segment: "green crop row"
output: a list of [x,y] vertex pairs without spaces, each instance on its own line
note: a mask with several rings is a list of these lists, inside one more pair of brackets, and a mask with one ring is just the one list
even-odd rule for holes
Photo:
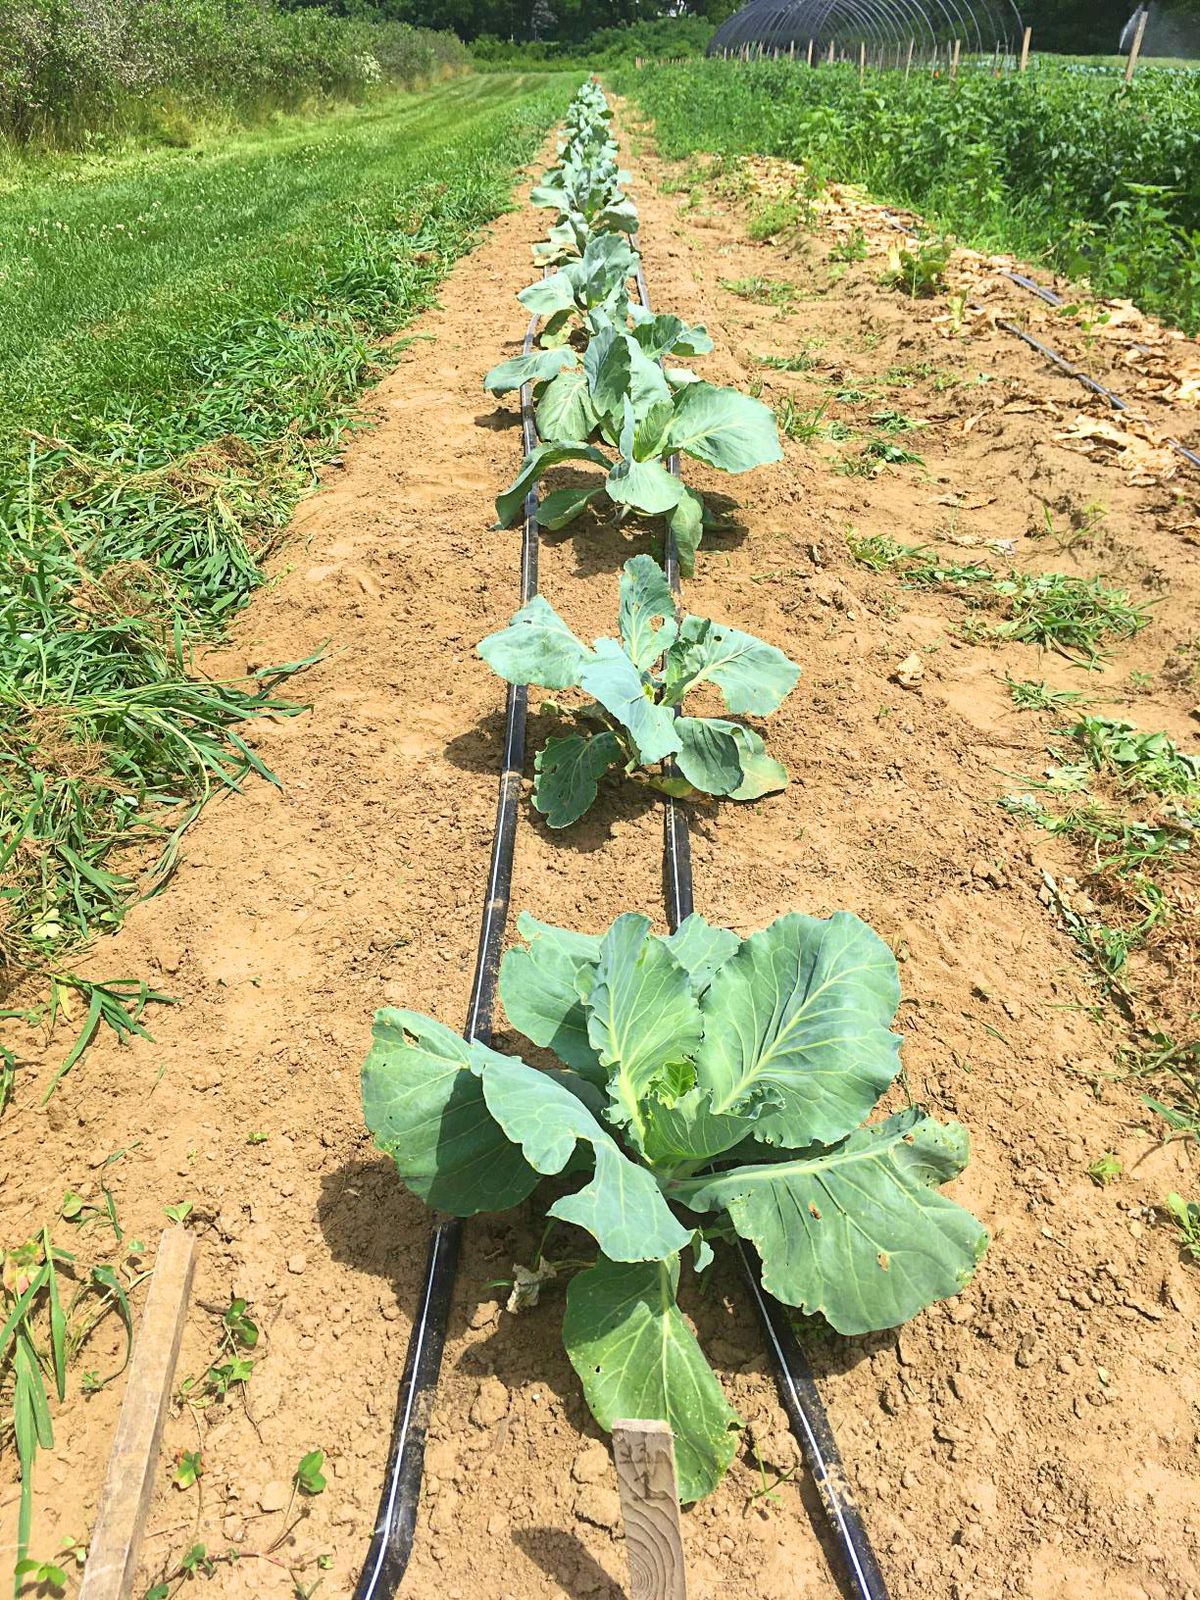
[[882,199],[917,208],[931,221],[979,247],[1007,250],[1089,279],[1097,293],[1127,297],[1190,332],[1200,327],[1200,163],[1196,153],[1200,120],[1200,74],[1147,73],[1128,88],[1110,76],[1047,71],[1000,78],[974,72],[955,81],[926,74],[870,73],[862,84],[854,68],[807,69],[783,60],[744,64],[713,60],[629,73],[627,87],[654,122],[658,147],[669,158],[699,152],[768,154],[803,163],[817,178],[860,183]]
[[[510,1208],[556,1178],[546,1218],[576,1230],[558,1255],[534,1263],[539,1280],[568,1276],[563,1340],[594,1416],[607,1429],[620,1417],[664,1418],[673,1430],[681,1499],[692,1502],[715,1488],[735,1453],[740,1424],[676,1299],[684,1258],[703,1275],[718,1244],[740,1236],[758,1251],[765,1287],[783,1302],[850,1335],[894,1326],[965,1286],[988,1242],[980,1222],[940,1191],[968,1160],[967,1132],[915,1108],[867,1121],[899,1071],[898,964],[886,943],[855,914],[787,915],[745,938],[693,914],[666,937],[639,910],[619,916],[603,934],[551,926],[525,913],[499,975],[506,1019],[550,1060],[539,1068],[411,1009],[380,1010],[362,1077],[364,1120],[408,1187],[430,1206],[463,1217]],[[588,81],[573,100],[555,164],[531,194],[556,220],[534,255],[546,274],[518,296],[540,320],[541,345],[486,375],[492,393],[528,385],[541,438],[496,504],[501,527],[529,514],[547,528],[599,514],[641,525],[691,568],[707,521],[703,499],[678,476],[680,456],[738,474],[780,457],[774,418],[756,399],[705,382],[680,363],[713,349],[706,330],[638,302],[637,210],[626,193],[603,91]],[[538,753],[533,801],[553,827],[569,825],[595,798],[600,777],[615,768],[680,798],[701,792],[749,802],[784,787],[787,775],[744,721],[682,714],[683,696],[702,683],[715,684],[732,714],[769,715],[794,686],[799,669],[772,645],[710,619],[681,615],[662,565],[645,554],[626,562],[619,582],[618,637],[582,642],[540,595],[477,648],[507,681],[591,697],[557,709],[573,730]],[[537,480],[566,466],[572,479],[537,498]]]

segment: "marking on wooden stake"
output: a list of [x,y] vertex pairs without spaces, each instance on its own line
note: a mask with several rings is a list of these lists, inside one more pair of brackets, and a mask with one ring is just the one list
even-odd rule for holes
[[673,1436],[667,1422],[654,1420],[616,1420],[612,1427],[613,1454],[618,1480],[630,1574],[630,1600],[687,1600],[681,1521],[675,1468]]

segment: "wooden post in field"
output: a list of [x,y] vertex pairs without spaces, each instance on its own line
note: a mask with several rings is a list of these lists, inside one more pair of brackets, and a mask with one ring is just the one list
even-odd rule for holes
[[619,1420],[613,1422],[612,1439],[630,1573],[629,1600],[688,1600],[672,1432],[665,1421]]
[[162,1232],[146,1303],[139,1328],[79,1594],[79,1600],[125,1600],[132,1592],[141,1538],[154,1490],[160,1440],[183,1333],[194,1268],[194,1239],[182,1226],[172,1226]]
[[1026,72],[1028,65],[1032,32],[1032,26],[1026,26],[1024,30],[1020,58],[1020,65],[1019,69],[1022,74]]
[[915,44],[915,39],[910,37],[907,54],[905,70],[905,79],[908,80],[910,76],[912,66]]
[[955,38],[953,49],[950,70],[950,76],[952,80],[957,78],[961,52],[961,40]]
[[807,64],[810,69],[813,65],[814,45],[814,39],[809,38],[807,48]]
[[1141,50],[1148,19],[1148,6],[1143,6],[1139,13],[1135,34],[1125,68],[1124,81],[1127,85],[1132,82]]
[[865,74],[866,58],[866,48],[865,41],[860,41],[859,64],[859,78],[860,84],[863,82]]
[[827,60],[829,65],[833,66],[835,58],[835,47],[834,42],[831,38],[828,48]]

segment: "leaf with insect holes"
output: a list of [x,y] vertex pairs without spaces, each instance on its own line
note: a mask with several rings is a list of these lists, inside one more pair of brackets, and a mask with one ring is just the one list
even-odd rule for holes
[[581,1380],[591,1411],[606,1430],[621,1417],[663,1418],[672,1429],[680,1500],[688,1504],[714,1489],[735,1454],[740,1417],[728,1403],[696,1339],[675,1303],[680,1268],[677,1257],[668,1262],[619,1264],[601,1257],[596,1265],[574,1276],[569,1285],[562,1333],[569,1358]]
[[640,670],[649,669],[676,638],[675,601],[663,569],[649,555],[638,555],[626,562],[620,579],[618,620],[620,636],[629,657]]
[[715,976],[707,996],[705,1038],[696,1059],[698,1083],[711,1091],[715,1111],[733,1110],[752,1089],[770,1089],[775,1102],[756,1118],[753,1137],[789,1148],[839,1141],[860,1123],[898,1072],[900,1039],[889,1030],[900,999],[895,957],[887,946],[862,920],[840,911],[826,920],[792,913],[749,937]]
[[679,750],[679,740],[674,727],[675,720],[669,709],[655,702],[641,673],[616,641],[602,638],[596,641],[592,657],[585,665],[580,676],[581,687],[595,698],[630,734],[642,761],[650,765]]
[[796,684],[800,669],[780,650],[750,634],[696,616],[686,617],[667,658],[665,698],[676,705],[688,691],[709,680],[717,685],[730,712],[763,715],[773,712]]
[[509,949],[501,964],[499,984],[503,1007],[510,1023],[536,1044],[552,1049],[561,1060],[600,1086],[604,1086],[607,1075],[588,1036],[587,1015],[579,992],[584,969],[597,966],[600,958],[600,939],[545,924],[523,911],[518,920],[518,931],[528,946]]
[[561,828],[576,822],[597,799],[599,779],[610,770],[624,762],[624,753],[616,735],[608,730],[593,734],[550,738],[535,758],[534,805],[552,828]]
[[301,1458],[294,1475],[294,1482],[297,1489],[303,1496],[318,1496],[327,1486],[327,1481],[322,1471],[325,1455],[324,1450],[316,1449],[307,1453]]
[[961,1291],[987,1246],[987,1233],[972,1215],[936,1188],[959,1173],[969,1157],[966,1132],[956,1124],[940,1125],[915,1108],[859,1129],[833,1148],[814,1146],[789,1160],[738,1168],[707,1180],[683,1181],[672,1189],[673,1196],[693,1210],[725,1210],[739,1233],[753,1243],[763,1262],[763,1286],[779,1299],[809,1315],[822,1314],[841,1334],[854,1335],[899,1325],[932,1301]]

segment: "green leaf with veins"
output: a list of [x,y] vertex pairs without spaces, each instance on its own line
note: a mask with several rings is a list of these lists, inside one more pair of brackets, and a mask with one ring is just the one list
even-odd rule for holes
[[743,1106],[737,1112],[720,1114],[713,1112],[709,1092],[694,1085],[674,1099],[651,1099],[645,1106],[643,1128],[643,1152],[647,1160],[664,1170],[707,1161],[739,1145],[748,1135],[754,1111]]
[[696,718],[680,715],[675,724],[680,741],[680,750],[676,758],[677,768],[695,789],[713,795],[731,795],[744,780],[735,724],[716,718]]
[[675,600],[663,569],[649,555],[637,555],[624,564],[619,586],[619,631],[627,654],[640,670],[649,670],[676,637]]
[[698,1084],[711,1091],[715,1111],[733,1111],[751,1091],[769,1086],[778,1104],[764,1108],[754,1123],[754,1138],[793,1149],[838,1142],[860,1123],[898,1072],[900,1039],[888,1030],[901,998],[894,955],[868,925],[849,913],[839,912],[826,920],[792,913],[746,939],[716,975],[703,1001],[706,1034],[696,1059]]
[[377,1145],[394,1159],[400,1177],[426,1204],[459,1216],[506,1209],[529,1196],[539,1177],[499,1128],[488,1109],[474,1068],[493,1057],[493,1052],[479,1042],[468,1043],[442,1024],[409,1010],[385,1009],[376,1013],[370,1050],[361,1072],[364,1117]]
[[579,992],[585,969],[594,969],[600,958],[600,939],[540,923],[527,912],[518,918],[518,930],[529,946],[511,948],[502,959],[499,981],[500,996],[508,1021],[536,1044],[550,1048],[564,1062],[601,1087],[606,1085],[607,1073],[589,1039],[587,1015]]
[[593,735],[572,735],[550,739],[535,757],[534,807],[544,815],[550,828],[569,826],[588,810],[597,797],[599,780],[612,768],[625,762],[625,754],[616,735],[608,730]]
[[707,619],[691,616],[685,618],[667,658],[665,674],[665,699],[677,705],[688,691],[707,680],[717,684],[730,711],[737,713],[766,714],[773,712],[796,684],[800,669],[775,647],[755,637]]
[[732,389],[697,381],[681,389],[675,397],[675,415],[667,436],[668,447],[689,454],[705,463],[733,474],[782,459],[775,421],[770,409],[759,401]]
[[704,355],[713,351],[713,341],[702,325],[690,326],[674,315],[661,313],[649,316],[640,308],[630,307],[634,319],[633,336],[649,358],[656,360],[675,353],[688,357]]
[[576,294],[572,274],[576,264],[572,263],[558,272],[540,280],[520,291],[517,297],[520,302],[531,314],[546,318],[563,311],[569,312],[576,309]]
[[654,402],[637,421],[633,441],[632,455],[640,462],[661,455],[666,431],[674,414],[670,399],[664,399]]
[[680,1499],[687,1504],[710,1492],[720,1480],[736,1451],[739,1416],[729,1405],[694,1336],[676,1305],[679,1260],[622,1266],[602,1257],[594,1267],[575,1275],[568,1287],[563,1332],[567,1353],[583,1385],[590,1408],[600,1425],[609,1430],[618,1418],[640,1417],[666,1420],[673,1432]]
[[569,461],[587,461],[608,469],[611,463],[601,450],[591,445],[568,443],[542,443],[528,453],[513,484],[496,499],[496,509],[499,526],[507,528],[522,511],[526,495],[541,476],[551,468]]
[[543,392],[536,410],[536,419],[539,436],[546,442],[567,443],[588,439],[599,420],[591,400],[586,372],[579,366],[556,375]]
[[580,684],[630,733],[642,762],[652,764],[679,750],[679,741],[672,712],[650,698],[643,675],[616,641],[602,638],[596,641],[592,656],[581,671]]
[[685,576],[693,576],[695,568],[695,555],[701,541],[704,523],[703,516],[704,507],[702,499],[693,491],[685,487],[677,505],[668,513],[667,524],[669,532],[676,544],[681,572]]
[[682,499],[685,491],[681,481],[667,470],[658,460],[639,461],[624,455],[610,471],[605,486],[608,495],[615,503],[627,506],[646,515],[656,515],[671,511]]
[[660,1260],[680,1249],[690,1236],[670,1211],[651,1172],[629,1160],[612,1137],[575,1094],[517,1058],[494,1057],[480,1074],[488,1109],[510,1140],[519,1145],[528,1165],[549,1176],[563,1171],[580,1141],[592,1144],[596,1164],[591,1180],[577,1192],[561,1197],[548,1208],[548,1215],[577,1225],[590,1232],[609,1259],[620,1261]]
[[743,774],[742,781],[729,797],[739,801],[753,800],[768,794],[782,791],[790,784],[787,769],[776,759],[767,754],[763,740],[755,731],[739,724],[733,724],[739,749],[739,758]]
[[536,519],[538,525],[552,531],[556,531],[566,526],[580,515],[587,505],[603,491],[603,484],[594,488],[580,487],[565,487],[547,494],[540,502]]
[[809,1315],[820,1313],[842,1334],[854,1335],[901,1324],[932,1301],[961,1291],[987,1246],[987,1233],[972,1215],[935,1187],[957,1175],[968,1159],[967,1135],[958,1124],[940,1125],[915,1108],[858,1130],[832,1149],[815,1147],[791,1160],[739,1168],[712,1178],[689,1180],[671,1186],[670,1193],[697,1211],[726,1210],[738,1232],[754,1244],[763,1262],[763,1285],[773,1296]]
[[540,350],[521,355],[502,362],[490,370],[484,378],[484,389],[498,396],[520,388],[526,382],[534,383],[547,382],[555,377],[566,368],[578,368],[579,358],[572,349],[563,348],[555,350]]
[[706,990],[719,967],[737,950],[741,941],[735,933],[709,924],[701,914],[692,912],[665,941],[675,958],[687,971],[695,994],[700,995]]
[[536,596],[517,611],[508,627],[484,638],[477,647],[478,653],[496,673],[508,682],[520,685],[534,684],[549,689],[563,689],[580,685],[585,668],[594,660],[593,652],[580,642],[543,596]]
[[704,1024],[688,973],[663,941],[651,936],[649,918],[633,913],[618,917],[602,940],[600,962],[580,973],[581,991],[587,1008],[589,1040],[609,1074],[610,1121],[627,1130],[628,1136],[640,1147],[642,1130],[642,1103],[653,1085],[662,1083],[667,1070],[696,1054]]
[[631,381],[631,341],[612,324],[600,326],[590,339],[583,361],[591,403],[596,413],[619,415],[630,393]]

